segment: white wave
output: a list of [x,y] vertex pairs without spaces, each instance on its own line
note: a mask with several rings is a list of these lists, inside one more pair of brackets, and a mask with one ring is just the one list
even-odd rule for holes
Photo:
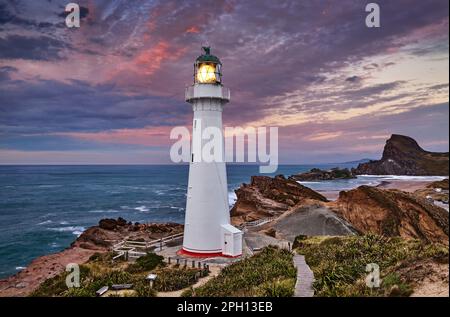
[[396,180],[415,181],[431,181],[442,180],[448,177],[443,176],[418,176],[398,175],[359,175],[358,178],[362,177],[367,178],[376,178],[384,180]]
[[48,220],[41,222],[36,225],[43,225],[52,223],[52,221],[51,220]]
[[66,221],[62,221],[58,223],[61,225],[66,225],[69,223]]
[[179,211],[183,211],[184,209],[185,208],[181,207],[170,206],[170,209],[175,209]]
[[115,213],[119,212],[118,210],[114,210],[110,209],[112,210],[95,210],[87,211],[90,213]]
[[19,271],[24,269],[27,268],[22,266],[18,266],[14,268]]
[[316,181],[297,181],[298,183],[303,184],[319,184],[322,182]]
[[228,191],[228,200],[230,208],[233,206],[234,206],[235,202],[237,201],[237,197],[235,192],[234,191],[230,191],[229,193]]
[[68,227],[51,228],[47,228],[52,231],[63,232],[71,232],[75,235],[79,236],[84,230],[85,232],[85,228],[81,226],[66,226]]
[[141,212],[146,212],[150,210],[144,205],[143,206],[135,207],[134,209]]

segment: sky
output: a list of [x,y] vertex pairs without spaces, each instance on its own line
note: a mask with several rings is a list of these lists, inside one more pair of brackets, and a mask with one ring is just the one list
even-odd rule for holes
[[342,162],[366,158],[379,159],[386,139],[393,133],[411,136],[426,150],[445,152],[449,150],[449,2],[445,0],[416,0],[376,1],[380,7],[381,28],[367,28],[365,6],[371,1],[353,0],[305,0],[299,1],[245,0],[135,0],[73,1],[81,6],[81,28],[66,28],[64,8],[69,1],[45,0],[28,1],[0,0],[0,164],[147,164],[170,163],[169,150],[174,141],[169,139],[171,129],[176,126],[191,127],[192,109],[184,100],[184,89],[193,82],[193,63],[205,44],[222,60],[223,84],[231,89],[231,102],[226,105],[223,115],[224,126],[279,127],[279,162],[285,164]]

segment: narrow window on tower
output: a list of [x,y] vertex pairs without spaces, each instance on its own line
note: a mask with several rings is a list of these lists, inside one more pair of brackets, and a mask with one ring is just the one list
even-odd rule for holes
[[196,124],[197,120],[194,120],[194,129],[196,129]]
[[192,156],[191,161],[194,162],[194,153],[192,153]]

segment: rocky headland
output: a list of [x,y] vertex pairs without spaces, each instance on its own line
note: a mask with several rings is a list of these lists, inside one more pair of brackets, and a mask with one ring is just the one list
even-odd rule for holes
[[323,170],[316,168],[311,169],[309,172],[294,174],[288,178],[298,181],[322,181],[326,180],[347,179],[353,179],[357,177],[347,168],[341,169],[337,167],[329,170]]
[[359,164],[357,168],[352,171],[355,174],[360,175],[364,174],[375,175],[403,175],[426,176],[434,176],[439,175],[444,176],[449,175],[449,152],[444,153],[430,152],[422,149],[414,139],[407,136],[393,134],[386,142],[381,159],[380,160]]

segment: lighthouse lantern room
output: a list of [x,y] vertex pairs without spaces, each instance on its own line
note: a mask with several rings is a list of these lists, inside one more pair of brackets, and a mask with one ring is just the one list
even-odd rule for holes
[[222,156],[221,160],[206,161],[202,159],[202,153],[203,145],[211,140],[201,138],[206,128],[218,128],[222,132],[222,114],[224,106],[230,99],[230,91],[222,85],[222,75],[221,71],[222,65],[218,57],[211,54],[209,47],[203,47],[204,53],[196,59],[194,66],[194,83],[186,89],[186,101],[191,104],[194,113],[188,187],[187,194],[185,222],[183,245],[181,252],[189,255],[206,257],[215,256],[230,256],[234,257],[242,255],[242,232],[230,224],[227,181],[223,136],[218,141]]

